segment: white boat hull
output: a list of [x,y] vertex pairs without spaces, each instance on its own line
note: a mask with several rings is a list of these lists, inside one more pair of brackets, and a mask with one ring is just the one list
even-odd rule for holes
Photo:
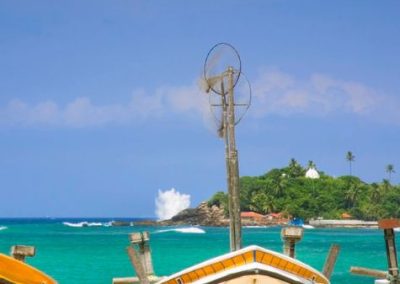
[[215,284],[219,283],[234,284],[256,284],[260,283],[271,284],[330,284],[329,280],[320,272],[305,264],[299,261],[278,253],[255,246],[251,246],[246,248],[217,257],[186,269],[162,280],[156,283],[161,284],[186,284],[190,283],[197,284]]

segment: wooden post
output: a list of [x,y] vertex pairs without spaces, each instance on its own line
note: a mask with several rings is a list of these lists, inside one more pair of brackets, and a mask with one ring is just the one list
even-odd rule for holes
[[294,226],[290,226],[282,228],[281,232],[281,236],[284,242],[284,249],[283,247],[284,254],[289,256],[290,257],[295,258],[295,244],[300,241],[303,237],[303,233],[304,229],[302,227]]
[[[139,278],[137,277],[117,277],[112,279],[112,283],[115,284],[143,284]],[[151,283],[155,283],[161,280],[166,277],[149,276],[147,280]]]
[[240,204],[239,174],[238,155],[236,147],[235,134],[235,115],[234,110],[235,106],[233,90],[234,88],[234,71],[232,67],[228,67],[228,78],[229,82],[228,101],[228,123],[229,145],[229,167],[231,175],[231,179],[230,183],[232,188],[231,192],[232,194],[231,202],[232,200],[232,208],[233,212],[232,216],[234,220],[234,250],[239,250],[242,246],[241,227]]
[[144,232],[140,233],[134,233],[130,234],[130,238],[131,244],[135,246],[136,244],[138,247],[138,256],[146,274],[146,275],[151,276],[149,275],[154,275],[154,271],[152,261],[150,248],[149,243],[150,237],[148,232]]
[[11,247],[11,253],[12,257],[23,262],[24,262],[26,257],[28,256],[31,257],[35,256],[36,251],[34,246],[15,245]]
[[372,269],[361,267],[351,267],[350,270],[351,273],[360,275],[373,277],[376,278],[387,278],[387,272],[379,270]]
[[230,250],[235,252],[236,248],[236,241],[235,233],[236,235],[235,225],[234,204],[233,200],[232,183],[232,173],[230,165],[230,148],[228,130],[229,132],[228,123],[228,111],[226,98],[224,84],[224,80],[222,77],[221,82],[221,102],[223,111],[222,122],[222,129],[220,133],[224,139],[225,145],[226,174],[227,182],[229,218],[229,223],[230,231],[229,229],[230,241]]
[[384,230],[384,236],[385,240],[386,250],[388,265],[388,271],[392,283],[400,283],[399,274],[397,254],[395,243],[395,237],[394,228],[400,227],[400,219],[385,219],[378,222],[379,227]]
[[150,238],[149,233],[145,231],[140,233],[133,233],[129,235],[130,241],[132,245],[127,248],[127,252],[134,269],[136,271],[137,277],[133,277],[113,278],[112,283],[115,284],[148,284],[157,282],[163,278],[155,276],[154,273],[149,242]]
[[323,273],[327,279],[330,279],[340,250],[340,246],[335,244],[334,243],[331,247],[326,260],[325,263],[323,270]]
[[384,236],[385,240],[386,248],[388,263],[388,271],[390,275],[397,279],[399,275],[398,263],[397,258],[396,248],[395,244],[394,231],[393,229],[384,229]]
[[234,71],[232,67],[228,67],[227,73],[229,86],[227,93],[225,93],[224,78],[221,79],[221,96],[223,112],[223,122],[222,120],[223,129],[222,133],[225,141],[225,151],[227,175],[228,197],[230,224],[230,247],[231,251],[239,250],[242,246],[241,227],[240,204],[239,174],[238,155],[236,148],[235,135],[235,115],[234,110],[235,106],[233,90],[234,88]]
[[127,249],[128,254],[132,264],[135,270],[139,280],[141,284],[148,284],[150,283],[148,279],[147,274],[144,267],[140,257],[138,254],[138,252],[134,250],[130,245]]

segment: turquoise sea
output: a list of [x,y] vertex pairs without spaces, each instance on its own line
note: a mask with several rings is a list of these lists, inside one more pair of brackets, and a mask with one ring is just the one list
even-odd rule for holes
[[[60,283],[111,283],[113,277],[133,276],[134,272],[128,259],[125,249],[129,245],[128,236],[131,232],[149,231],[151,235],[151,245],[154,267],[158,275],[168,275],[196,263],[229,251],[228,228],[197,227],[190,229],[186,227],[113,227],[107,226],[109,221],[119,219],[107,218],[102,219],[0,219],[0,252],[8,254],[12,245],[19,244],[36,246],[37,251],[35,257],[29,258],[27,262],[37,267],[53,277]],[[372,278],[353,276],[349,273],[350,266],[361,266],[386,270],[386,260],[383,233],[377,229],[310,229],[305,231],[304,239],[297,245],[297,258],[309,264],[317,269],[321,270],[331,243],[336,243],[342,247],[332,279],[332,283],[340,283],[365,284],[374,282]],[[267,228],[243,228],[244,245],[256,244],[272,250],[282,251],[282,244],[279,227]],[[83,220],[92,226],[77,227]]]

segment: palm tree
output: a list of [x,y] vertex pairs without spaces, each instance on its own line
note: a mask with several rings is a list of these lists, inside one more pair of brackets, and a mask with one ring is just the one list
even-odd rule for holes
[[391,185],[388,179],[383,179],[381,186],[383,190],[386,193],[387,192],[391,189]]
[[371,192],[370,199],[374,202],[378,202],[378,204],[381,200],[382,194],[382,188],[376,183],[372,183],[371,186]]
[[309,160],[308,163],[308,169],[312,168],[316,168],[316,167],[315,163],[311,160]]
[[251,198],[251,202],[249,206],[250,210],[257,211],[255,212],[269,213],[273,213],[276,207],[275,203],[275,199],[270,195],[264,192],[256,192]]
[[359,195],[361,191],[361,187],[357,184],[351,184],[350,186],[345,193],[345,197],[346,207],[349,208],[353,207],[358,200]]
[[298,177],[303,175],[303,169],[299,163],[293,158],[291,158],[291,159],[288,166],[289,176],[293,178]]
[[349,163],[349,168],[350,176],[352,176],[352,162],[356,161],[355,160],[355,157],[351,151],[348,151],[346,154],[346,159]]
[[388,164],[386,167],[386,172],[387,172],[389,176],[388,181],[389,179],[389,183],[391,181],[391,177],[392,173],[396,173],[395,172],[393,164]]
[[286,177],[284,176],[280,176],[279,178],[273,181],[271,185],[272,187],[272,192],[275,197],[279,198],[283,196],[283,193],[288,184],[288,181]]

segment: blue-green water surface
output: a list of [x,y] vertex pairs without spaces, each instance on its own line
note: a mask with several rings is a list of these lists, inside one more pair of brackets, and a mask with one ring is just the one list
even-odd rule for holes
[[[19,244],[36,246],[37,251],[36,256],[27,260],[29,263],[44,271],[61,283],[111,283],[113,277],[123,277],[135,275],[125,250],[129,244],[128,235],[133,232],[149,231],[151,235],[151,245],[154,267],[158,275],[169,275],[188,266],[229,251],[229,237],[227,228],[200,227],[196,231],[204,230],[204,233],[178,232],[175,228],[155,227],[112,227],[106,226],[72,227],[62,224],[65,222],[78,223],[84,220],[46,219],[0,219],[0,227],[7,228],[0,230],[0,252],[8,254],[12,245]],[[317,269],[321,270],[331,244],[335,243],[341,246],[340,254],[332,278],[332,283],[343,283],[362,284],[373,283],[373,279],[357,276],[352,276],[349,272],[350,266],[361,266],[386,270],[386,260],[383,233],[377,229],[311,229],[305,231],[304,239],[297,245],[297,258],[307,263]],[[243,234],[244,246],[254,244],[277,251],[282,251],[282,244],[279,227],[269,227],[267,228],[243,228]],[[92,223],[100,222],[105,225],[112,219],[87,220]]]

